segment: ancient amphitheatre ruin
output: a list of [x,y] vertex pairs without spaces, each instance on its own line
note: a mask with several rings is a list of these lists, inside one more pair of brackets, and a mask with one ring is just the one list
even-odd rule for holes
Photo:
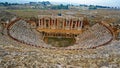
[[[91,27],[89,26],[89,22],[84,18],[86,17],[82,17],[66,16],[58,16],[42,15],[38,15],[38,19],[34,21],[26,21],[22,19],[18,18],[17,18],[9,24],[8,24],[7,28],[7,32],[10,38],[14,39],[14,40],[19,42],[25,44],[32,46],[43,48],[50,49],[56,49],[71,50],[75,50],[90,49],[94,49],[98,47],[103,46],[109,43],[114,39],[116,35],[114,34],[113,29],[109,26],[111,25],[106,24],[102,21],[98,23],[97,23]],[[72,45],[63,46],[66,44],[62,44],[62,46],[59,46],[59,43],[54,41],[49,41],[52,42],[53,42],[53,44],[48,44],[49,40],[47,39],[53,37],[60,39],[58,38],[64,38],[62,39],[69,38],[67,39],[71,38],[75,40]],[[63,40],[62,43],[68,43],[70,42],[66,42],[68,41]],[[53,45],[54,44],[54,47]]]
[[[120,68],[120,8],[118,9],[115,7],[100,8],[101,6],[83,5],[61,5],[63,4],[59,5],[58,4],[58,9],[53,9],[57,5],[53,5],[49,6],[48,1],[47,2],[43,2],[31,3],[26,3],[17,5],[16,3],[9,3],[5,2],[5,3],[0,2],[0,68]],[[69,8],[67,9],[63,9],[66,7],[65,6]],[[93,7],[100,7],[95,9],[96,8]],[[61,7],[60,9],[59,6]]]

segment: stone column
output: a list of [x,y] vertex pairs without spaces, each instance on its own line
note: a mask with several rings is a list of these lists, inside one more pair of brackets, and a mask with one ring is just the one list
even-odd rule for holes
[[66,26],[65,29],[67,29],[67,23],[68,21],[65,22]]
[[41,19],[39,19],[39,25],[41,28]]
[[53,29],[53,18],[51,21],[51,29]]
[[64,24],[64,30],[66,27],[66,20],[67,22],[66,18]]
[[50,29],[51,26],[50,19],[48,21],[48,28]]
[[77,24],[77,30],[79,30],[80,24],[79,19],[77,22],[78,26]]
[[56,18],[54,21],[54,30],[56,26],[55,27],[56,23]]
[[52,26],[51,18],[50,19],[50,30]]
[[44,19],[44,28],[46,28],[46,19]]
[[79,22],[77,20],[76,29],[78,29]]
[[82,29],[83,24],[82,20],[81,22],[80,29]]
[[52,29],[54,29],[54,20],[52,18]]
[[41,19],[41,25],[40,25],[42,29],[43,27],[43,19]]
[[73,22],[73,20],[71,20],[70,25],[70,30],[72,30]]
[[64,29],[64,25],[65,19],[63,19],[62,28],[63,29]]
[[57,19],[55,19],[54,22],[54,29],[57,29]]
[[71,23],[71,29],[72,31],[73,24],[73,20]]
[[51,29],[53,29],[53,19],[51,19]]
[[70,20],[66,22],[66,29],[69,30],[70,28]]
[[75,21],[75,29],[77,29],[77,21]]
[[40,24],[40,19],[38,19],[37,27],[38,26],[39,28]]
[[41,20],[43,20],[42,22],[42,26],[44,29],[44,18]]
[[68,24],[69,30],[71,30],[71,26],[72,18],[69,22],[69,26]]

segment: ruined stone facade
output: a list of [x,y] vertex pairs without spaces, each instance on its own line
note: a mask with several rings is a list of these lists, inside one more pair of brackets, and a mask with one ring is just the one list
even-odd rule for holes
[[38,25],[41,29],[45,29],[43,28],[48,29],[59,29],[72,30],[81,30],[83,26],[83,17],[77,18],[78,17],[68,16],[64,17],[66,16],[53,16],[43,15],[39,15],[38,17],[39,21]]
[[84,23],[84,18],[83,17],[79,17],[78,19],[78,17],[68,16],[54,16],[42,15],[38,15],[38,16],[37,30],[40,32],[44,32],[46,34],[44,35],[51,36],[61,36],[61,35],[65,37],[67,37],[64,35],[68,35],[69,37],[73,37],[79,34],[81,34],[82,31],[84,26],[86,25],[83,25],[87,23],[85,21]]

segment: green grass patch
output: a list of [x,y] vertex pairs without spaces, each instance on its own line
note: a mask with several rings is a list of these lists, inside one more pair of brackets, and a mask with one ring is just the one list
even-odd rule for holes
[[56,37],[45,37],[46,43],[49,44],[50,44],[55,47],[67,47],[73,45],[75,42],[75,38],[68,38]]

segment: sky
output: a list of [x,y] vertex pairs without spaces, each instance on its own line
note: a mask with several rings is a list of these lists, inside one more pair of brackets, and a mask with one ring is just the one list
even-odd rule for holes
[[71,3],[76,4],[84,4],[91,5],[89,4],[94,5],[100,5],[105,6],[116,7],[120,7],[120,0],[0,0],[0,2],[10,2],[14,3],[12,2],[23,3],[33,1],[33,2],[46,1],[55,2],[66,3],[73,4]]

